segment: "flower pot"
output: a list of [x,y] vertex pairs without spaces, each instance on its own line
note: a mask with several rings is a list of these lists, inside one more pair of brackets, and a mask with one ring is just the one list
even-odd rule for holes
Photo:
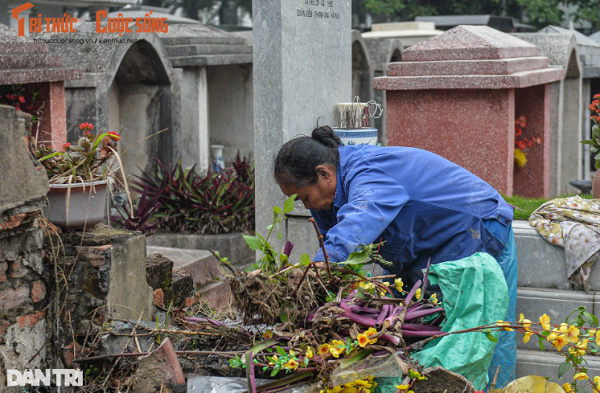
[[592,185],[592,194],[594,199],[596,199],[600,198],[600,169],[598,172],[597,170],[593,178]]
[[99,223],[104,219],[106,207],[107,189],[107,180],[100,180],[92,182],[67,184],[51,184],[49,193],[47,195],[49,203],[44,209],[44,216],[52,223],[60,227],[64,230],[90,228]]
[[333,130],[338,137],[342,140],[342,146],[349,145],[377,145],[377,134],[378,132],[376,128],[350,129],[333,128]]

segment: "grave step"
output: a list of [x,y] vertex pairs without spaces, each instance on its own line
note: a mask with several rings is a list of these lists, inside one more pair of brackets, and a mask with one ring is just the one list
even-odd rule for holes
[[[558,376],[558,370],[565,358],[559,354],[550,352],[518,349],[517,354],[516,378],[519,378],[530,375],[538,375],[544,377],[548,377],[552,380],[562,384],[566,382],[572,382],[574,373],[572,370],[568,372],[559,379]],[[588,364],[584,367],[588,367],[588,375],[592,380],[594,376],[600,376],[600,360],[589,356],[587,358]]]
[[190,273],[196,290],[222,277],[222,275],[219,267],[220,263],[209,251],[166,247],[146,246],[147,255],[158,253],[173,262],[173,270],[184,271]]
[[[539,321],[539,317],[545,313],[549,316],[552,324],[560,324],[578,307],[585,306],[588,312],[596,315],[600,310],[600,297],[596,299],[597,292],[588,293],[578,290],[560,290],[532,288],[518,288],[517,295],[517,299],[516,314],[518,319],[520,312],[528,319],[535,323]],[[520,333],[516,333],[517,347],[524,349],[528,349],[539,350],[539,343],[537,338],[532,336],[529,343],[524,344]],[[549,343],[545,342],[544,349],[551,351],[556,351]]]
[[48,48],[46,44],[42,42],[33,42],[29,40],[19,40],[11,38],[11,42],[2,42],[2,53],[5,54],[26,54],[24,55],[48,53]]
[[252,54],[252,47],[247,45],[188,45],[170,45],[166,46],[167,53],[172,57],[194,56],[199,55],[209,55],[232,54]]
[[201,37],[161,37],[162,42],[167,46],[172,45],[244,45],[245,41],[243,38],[234,36],[227,37],[219,36],[203,36]]
[[0,69],[13,69],[36,68],[62,67],[62,59],[60,55],[38,54],[31,54],[26,56],[15,54],[8,55],[0,55]]

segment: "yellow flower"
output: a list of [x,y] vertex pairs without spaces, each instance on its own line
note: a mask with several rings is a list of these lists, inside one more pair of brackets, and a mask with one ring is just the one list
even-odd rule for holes
[[505,322],[501,320],[499,320],[496,322],[496,326],[501,327],[506,331],[513,331],[513,329],[507,326],[510,326],[510,324],[509,322]]
[[582,373],[576,373],[574,376],[574,380],[585,380],[589,379],[589,378],[586,373],[580,372]]
[[531,332],[525,332],[523,336],[523,341],[524,343],[528,343],[530,340],[530,338],[533,333]]
[[289,354],[292,358],[293,357],[296,355],[295,351],[291,350],[289,350]]
[[308,359],[311,359],[314,355],[311,347],[308,347],[308,348],[305,355]]
[[367,335],[363,333],[364,334],[360,334],[357,336],[358,344],[361,348],[364,348],[369,342],[368,336]]
[[575,343],[579,341],[578,336],[580,332],[580,330],[576,327],[572,325],[568,329],[566,333],[566,338],[567,342],[571,343]]
[[553,344],[557,349],[558,351],[562,350],[563,347],[567,345],[567,341],[565,336],[564,335],[560,335],[556,337]]
[[563,334],[566,333],[569,327],[569,325],[565,323],[561,323],[558,329],[558,332],[563,333]]
[[409,386],[410,385],[393,385],[399,390],[401,391],[399,392],[406,392],[408,390]]
[[524,167],[527,162],[526,156],[524,152],[521,150],[517,148],[515,148],[514,151],[514,157],[515,161],[520,168]]
[[262,336],[263,338],[268,339],[272,338],[273,337],[273,333],[270,329],[266,331],[265,331]]
[[[377,333],[377,330],[371,327],[366,331],[365,330],[364,334],[369,337]],[[370,344],[374,344],[377,342],[377,338],[373,339],[369,339],[368,342]]]
[[330,345],[326,343],[321,345],[320,345],[317,351],[319,355],[323,356],[328,354],[330,351]]
[[432,302],[435,306],[438,303],[437,294],[433,293],[430,298],[431,304]]
[[548,314],[543,314],[539,319],[539,321],[541,325],[544,330],[550,330],[551,328],[550,321],[550,317],[546,315]]
[[339,340],[332,340],[332,344],[329,349],[331,354],[336,358],[338,358],[343,352],[345,348],[345,343]]
[[572,392],[572,388],[570,383],[564,383],[562,386],[563,390],[567,393],[571,393]]
[[577,349],[573,348],[572,348],[569,350],[573,349],[575,354],[578,356],[582,356],[586,354],[589,341],[588,339],[585,339],[577,343]]
[[300,364],[293,359],[290,359],[288,362],[283,365],[283,367],[290,370],[294,370],[298,369],[299,365]]
[[529,330],[530,326],[531,326],[531,322],[529,319],[525,319],[523,314],[521,312],[519,323],[526,329],[524,330]]
[[600,330],[596,332],[596,336],[595,340],[597,345],[600,345]]
[[593,379],[593,386],[595,391],[600,391],[600,376],[595,376]]
[[276,364],[273,362],[276,362],[278,359],[277,355],[274,355],[272,358],[273,361],[271,362],[269,362],[270,367],[271,366],[273,366]]
[[359,283],[359,287],[362,288],[366,291],[370,291],[370,290],[375,288],[375,286],[373,283],[369,282],[362,281]]
[[394,280],[395,286],[398,291],[401,292],[403,291],[403,282],[401,278],[398,278]]
[[421,297],[421,288],[418,288],[415,294],[415,297],[418,301]]

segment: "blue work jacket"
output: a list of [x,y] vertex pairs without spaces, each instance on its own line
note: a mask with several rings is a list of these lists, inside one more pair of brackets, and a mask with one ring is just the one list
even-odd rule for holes
[[[379,252],[383,258],[394,263],[394,267],[385,269],[414,282],[420,278],[429,258],[432,264],[463,258],[482,251],[498,258],[504,248],[506,240],[497,238],[488,228],[498,228],[497,233],[509,233],[513,215],[512,209],[493,187],[465,169],[436,154],[417,148],[358,145],[340,147],[336,192],[333,208],[327,211],[311,212],[324,236],[324,244],[330,260],[337,262],[343,261],[361,245],[385,241]],[[324,261],[322,249],[315,256],[314,261]],[[493,225],[485,225],[487,220],[494,220]]]

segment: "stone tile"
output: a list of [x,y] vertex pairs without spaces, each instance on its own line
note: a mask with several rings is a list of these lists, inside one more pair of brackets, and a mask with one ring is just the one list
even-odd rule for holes
[[218,310],[223,310],[229,308],[232,301],[232,294],[231,289],[228,282],[224,282],[222,283],[217,283],[209,284],[197,291],[201,299],[202,300],[208,302],[211,307]]
[[513,222],[513,228],[517,250],[518,272],[518,286],[523,287],[548,288],[553,288],[566,290],[572,287],[567,278],[567,272],[564,251],[562,247],[555,246],[546,241],[527,221],[517,220]]
[[[544,377],[549,377],[553,380],[561,384],[573,381],[573,371],[569,371],[559,379],[558,376],[558,368],[564,361],[564,357],[554,353],[519,349],[517,353],[517,360],[516,377],[518,378],[530,375],[538,375]],[[588,363],[586,366],[588,369],[588,374],[591,379],[595,376],[600,376],[600,361],[592,357],[587,357]]]
[[415,62],[405,61],[388,64],[388,76],[441,75],[506,75],[524,71],[528,71],[548,67],[548,58],[544,57],[525,58],[496,60],[463,60],[441,61],[423,61]]
[[533,45],[492,28],[485,26],[457,26],[436,37],[406,49],[403,55],[403,61],[427,61],[501,59],[523,57],[532,57],[537,55],[537,48]]
[[221,277],[222,275],[219,267],[220,263],[217,258],[213,256],[211,252],[204,250],[197,250],[168,247],[147,246],[146,249],[148,255],[157,253],[167,258],[173,262],[173,269],[182,271],[189,272],[194,282],[195,287],[198,288]]

